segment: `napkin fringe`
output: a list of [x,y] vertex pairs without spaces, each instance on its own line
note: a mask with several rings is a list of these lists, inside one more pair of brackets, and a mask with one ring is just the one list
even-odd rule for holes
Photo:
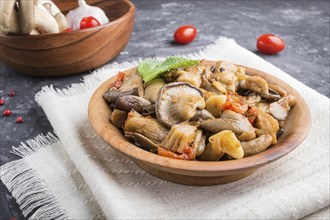
[[[24,160],[20,159],[20,160],[13,161],[6,164],[1,167],[0,179],[1,179],[16,200],[24,216],[26,217],[30,215],[29,219],[68,219],[69,217],[65,210],[62,209],[61,206],[55,197],[49,190],[45,182],[38,175],[35,170],[30,167]],[[44,142],[47,143],[47,139],[44,139]]]
[[47,146],[58,142],[59,140],[60,139],[53,134],[54,133],[49,132],[45,135],[41,134],[32,139],[25,141],[27,142],[22,142],[18,147],[14,147],[13,145],[11,153],[18,156],[23,158],[24,157],[30,155]]

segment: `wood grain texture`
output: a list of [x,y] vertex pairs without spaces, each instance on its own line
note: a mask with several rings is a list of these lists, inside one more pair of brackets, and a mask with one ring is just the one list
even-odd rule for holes
[[[137,165],[151,174],[164,179],[174,182],[191,185],[210,185],[228,183],[242,178],[250,174],[258,168],[278,159],[284,156],[293,150],[304,140],[308,133],[311,125],[311,115],[308,107],[305,101],[299,93],[286,83],[268,74],[252,68],[247,67],[247,75],[257,75],[265,78],[268,82],[279,85],[289,93],[296,97],[297,103],[291,110],[284,126],[284,134],[278,139],[278,143],[272,146],[267,150],[256,155],[237,160],[220,161],[214,162],[190,161],[184,161],[163,157],[146,151],[136,146],[127,140],[120,131],[109,122],[111,111],[107,104],[103,99],[104,92],[108,90],[115,77],[112,78],[103,83],[95,92],[91,98],[88,111],[89,115],[89,119],[97,134],[115,149],[131,158]],[[204,65],[215,65],[215,61],[204,61]],[[126,75],[136,71],[136,67],[125,71]]]
[[[60,76],[74,74],[94,69],[108,62],[115,57],[124,49],[128,42],[134,27],[135,9],[134,5],[128,0],[92,0],[87,2],[98,7],[102,8],[110,19],[110,23],[105,25],[68,33],[50,34],[27,36],[0,36],[0,58],[3,62],[19,72],[30,75],[47,77]],[[77,0],[72,0],[67,1],[61,0],[56,0],[54,1],[64,13],[77,6]]]

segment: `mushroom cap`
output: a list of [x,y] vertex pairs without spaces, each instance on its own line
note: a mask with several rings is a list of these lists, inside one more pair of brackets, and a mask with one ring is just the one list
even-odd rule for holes
[[158,94],[156,102],[156,115],[159,120],[165,125],[169,127],[180,123],[185,121],[189,121],[196,113],[197,109],[205,109],[205,102],[203,98],[203,94],[201,90],[194,86],[188,83],[184,82],[173,82],[175,83],[170,83],[162,87]]

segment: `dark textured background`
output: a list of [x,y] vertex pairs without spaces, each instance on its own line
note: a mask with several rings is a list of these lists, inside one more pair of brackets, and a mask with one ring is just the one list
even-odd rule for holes
[[[305,0],[276,1],[258,0],[235,0],[231,1],[201,0],[190,1],[178,0],[167,1],[155,0],[134,0],[137,10],[135,27],[129,44],[114,61],[120,62],[152,56],[163,56],[177,54],[184,54],[198,51],[214,41],[221,35],[235,39],[237,43],[255,52],[256,37],[264,33],[276,33],[286,41],[286,48],[281,54],[270,56],[258,54],[308,86],[329,97],[329,76],[329,52],[330,38],[329,27],[330,23],[329,12],[329,1]],[[80,81],[84,74],[58,78],[42,78],[25,76],[20,74],[0,63],[0,97],[6,101],[5,105],[0,107],[1,114],[5,107],[13,110],[13,115],[9,117],[0,117],[1,144],[0,151],[0,165],[18,158],[10,153],[11,146],[18,146],[20,142],[30,139],[41,133],[52,132],[52,128],[44,113],[34,100],[34,96],[43,86],[51,84],[58,88],[63,88]],[[10,219],[14,217],[18,219],[24,219],[15,201],[0,182],[0,219]],[[180,46],[172,43],[172,36],[175,29],[184,24],[194,24],[198,30],[198,38],[189,45]],[[15,123],[16,116],[22,116],[25,122],[21,124]],[[16,90],[16,96],[8,97],[9,90]]]

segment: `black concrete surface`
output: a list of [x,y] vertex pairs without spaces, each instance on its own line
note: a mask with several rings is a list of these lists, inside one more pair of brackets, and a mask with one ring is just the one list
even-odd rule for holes
[[[283,1],[255,0],[234,0],[230,1],[204,0],[196,0],[192,1],[184,0],[134,0],[137,10],[135,27],[129,44],[117,58],[112,61],[122,62],[152,56],[163,56],[196,52],[214,41],[221,35],[234,39],[241,45],[250,50],[255,52],[256,37],[264,33],[274,33],[282,37],[286,43],[286,49],[281,53],[273,56],[257,54],[280,68],[300,81],[330,98],[329,84],[330,80],[329,59],[330,31],[329,0],[287,0]],[[21,142],[32,138],[41,133],[45,134],[53,130],[43,111],[34,100],[34,96],[43,86],[51,84],[58,88],[68,87],[72,83],[80,82],[85,73],[79,75],[56,78],[46,78],[25,76],[0,63],[0,98],[4,99],[6,103],[0,107],[0,113],[6,108],[12,109],[13,114],[9,117],[0,117],[1,144],[0,149],[0,165],[19,158],[10,154],[11,146],[18,146]],[[0,219],[24,219],[14,199],[0,182]],[[172,44],[173,34],[176,28],[185,24],[194,24],[198,30],[198,36],[196,40],[187,46]],[[21,124],[17,124],[15,120],[17,116],[22,116],[25,121]],[[17,94],[12,98],[7,95],[11,89]]]

